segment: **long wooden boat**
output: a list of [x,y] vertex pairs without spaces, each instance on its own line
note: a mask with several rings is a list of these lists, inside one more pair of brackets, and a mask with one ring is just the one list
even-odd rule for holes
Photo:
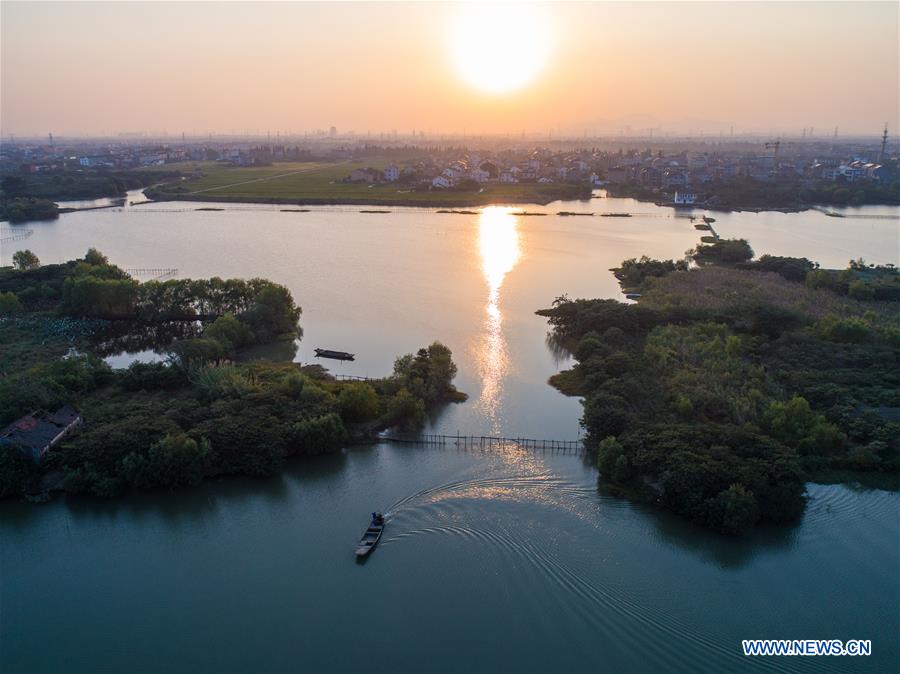
[[355,551],[356,556],[359,558],[367,557],[375,547],[381,538],[385,524],[384,517],[380,514],[375,514],[369,526],[361,539]]
[[314,349],[316,357],[321,357],[342,360],[354,361],[355,357],[355,354],[346,352],[333,350],[316,348]]

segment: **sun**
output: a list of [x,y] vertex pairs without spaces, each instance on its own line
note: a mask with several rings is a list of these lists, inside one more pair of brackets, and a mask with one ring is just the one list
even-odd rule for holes
[[463,4],[450,30],[450,45],[455,68],[462,79],[483,92],[501,94],[519,90],[532,81],[546,65],[549,58],[551,43],[547,17],[541,6],[534,4],[502,3],[480,4]]

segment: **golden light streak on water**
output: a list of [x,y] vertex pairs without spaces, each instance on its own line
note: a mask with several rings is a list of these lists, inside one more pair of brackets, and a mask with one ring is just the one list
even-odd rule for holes
[[478,225],[478,244],[482,269],[488,288],[483,334],[476,348],[475,359],[483,386],[476,408],[490,420],[490,433],[497,435],[501,434],[502,424],[498,414],[505,380],[509,367],[509,359],[506,340],[502,328],[503,315],[500,307],[501,289],[507,274],[516,266],[521,257],[520,241],[517,218],[512,214],[511,209],[504,207],[486,207],[480,214]]

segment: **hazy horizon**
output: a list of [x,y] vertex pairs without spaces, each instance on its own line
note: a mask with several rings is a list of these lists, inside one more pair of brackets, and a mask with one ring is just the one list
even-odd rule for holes
[[[131,132],[177,135],[294,133],[335,126],[339,133],[459,134],[544,133],[567,136],[652,131],[657,134],[773,133],[799,135],[811,127],[816,135],[878,135],[886,121],[894,132],[900,119],[900,59],[897,52],[900,5],[891,2],[503,4],[499,7],[445,3],[200,3],[2,2],[0,132],[4,136],[105,136]],[[495,80],[478,81],[482,71]]]

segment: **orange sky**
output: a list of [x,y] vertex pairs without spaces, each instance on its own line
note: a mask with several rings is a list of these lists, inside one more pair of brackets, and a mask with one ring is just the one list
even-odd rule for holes
[[[80,2],[46,3],[0,2],[0,131],[4,134],[110,134],[132,131],[202,134],[210,132],[297,132],[334,125],[341,131],[408,131],[485,133],[561,131],[570,134],[656,128],[664,132],[718,133],[733,124],[736,131],[799,133],[804,126],[829,136],[837,124],[843,133],[878,133],[886,119],[896,131],[900,115],[899,3],[839,2],[767,3],[548,3],[538,7],[552,49],[540,73],[520,90],[497,95],[480,91],[461,78],[453,61],[450,34],[458,15],[472,7],[440,3],[118,3]],[[529,50],[529,39],[513,39],[514,50]]]

